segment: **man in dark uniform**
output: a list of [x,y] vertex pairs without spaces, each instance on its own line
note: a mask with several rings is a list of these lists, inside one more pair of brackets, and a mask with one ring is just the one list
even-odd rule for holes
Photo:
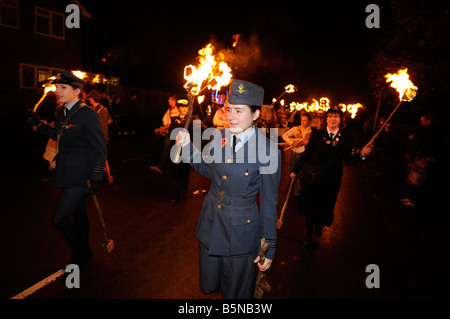
[[[182,154],[183,161],[189,161],[194,169],[207,178],[211,179],[211,186],[203,204],[201,213],[196,230],[196,236],[200,242],[200,287],[206,293],[221,290],[224,298],[251,298],[255,289],[256,263],[262,272],[269,268],[275,255],[277,230],[276,229],[278,194],[281,166],[281,156],[277,146],[252,124],[259,116],[261,107],[263,103],[264,91],[260,86],[240,80],[233,80],[230,87],[227,105],[229,129],[215,130],[212,143],[212,151],[203,155],[189,143],[189,132],[178,132],[177,143],[183,147]],[[261,238],[265,238],[269,245],[264,264],[260,265],[258,253]],[[256,198],[259,191],[260,208],[258,212]]]
[[334,208],[340,187],[343,173],[343,160],[347,163],[354,163],[363,159],[371,153],[371,146],[367,146],[358,154],[354,153],[352,138],[345,130],[341,130],[343,118],[343,113],[338,107],[331,107],[324,115],[326,123],[326,128],[312,131],[309,141],[302,156],[292,170],[291,178],[294,178],[301,170],[300,177],[302,188],[302,197],[304,200],[306,231],[307,232],[303,247],[306,250],[311,248],[313,231],[317,237],[321,236],[323,226],[331,227],[334,217]]
[[[189,182],[190,170],[190,164],[181,162],[179,163],[174,163],[170,163],[170,167],[172,174],[175,179],[175,192],[173,197],[168,204],[171,207],[177,204],[183,200],[187,192]],[[187,119],[188,109],[188,101],[184,99],[175,101],[179,111],[177,116],[171,117],[171,121],[169,129],[169,132],[177,128],[184,127]],[[192,134],[193,123],[191,122],[189,126],[189,130]],[[169,139],[172,144],[175,142]]]
[[[30,110],[27,111],[28,121],[37,127],[36,131],[57,141],[57,145],[55,181],[55,186],[61,188],[62,192],[53,217],[53,223],[72,249],[72,257],[68,264],[80,264],[91,258],[92,254],[89,244],[89,222],[85,207],[87,202],[88,194],[96,193],[102,180],[107,153],[106,141],[100,117],[97,113],[80,101],[79,96],[84,86],[85,82],[66,70],[57,75],[51,83],[56,85],[56,94],[60,102],[65,103],[56,110],[55,126],[50,125],[40,119],[36,113]],[[90,181],[90,188],[86,185]]]

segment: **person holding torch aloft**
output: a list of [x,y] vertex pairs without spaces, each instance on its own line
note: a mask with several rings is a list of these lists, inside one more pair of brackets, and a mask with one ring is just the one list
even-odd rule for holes
[[51,126],[44,121],[33,111],[27,110],[28,122],[36,126],[37,132],[57,141],[57,153],[55,157],[56,164],[55,179],[55,186],[62,189],[61,195],[53,215],[53,223],[68,244],[72,251],[72,257],[67,264],[75,264],[79,265],[91,258],[92,254],[89,243],[89,221],[86,212],[86,206],[88,195],[97,193],[103,175],[107,154],[106,140],[100,117],[97,112],[80,101],[79,96],[86,83],[69,71],[62,71],[51,82],[56,85],[55,93],[59,102],[63,103],[56,111],[55,125]]
[[[278,195],[281,168],[281,156],[278,147],[256,128],[254,124],[260,114],[260,109],[263,103],[264,91],[262,87],[245,81],[233,80],[229,89],[229,94],[226,106],[229,128],[214,131],[212,143],[213,151],[203,154],[190,143],[190,134],[186,131],[180,131],[177,136],[177,144],[182,147],[182,160],[187,162],[202,175],[211,180],[211,186],[203,204],[196,230],[196,236],[200,242],[200,288],[206,293],[221,290],[224,298],[233,298],[246,299],[251,298],[255,289],[256,263],[261,271],[269,270],[275,254],[277,230],[276,226]],[[268,244],[265,261],[261,264],[258,254],[262,237]],[[259,191],[260,208],[258,212],[256,198]],[[260,156],[265,156],[264,162]]]
[[340,187],[343,173],[343,162],[350,163],[354,163],[362,160],[372,152],[372,146],[368,145],[362,149],[360,153],[355,153],[353,147],[352,138],[346,131],[341,129],[343,124],[343,114],[342,110],[336,107],[332,107],[325,113],[323,117],[326,123],[326,128],[312,131],[310,139],[302,155],[291,172],[290,176],[292,180],[300,173],[299,177],[301,182],[302,188],[301,190],[304,203],[306,230],[306,237],[303,243],[303,249],[307,250],[311,248],[313,233],[320,238],[324,226],[330,227],[334,218],[334,208]]

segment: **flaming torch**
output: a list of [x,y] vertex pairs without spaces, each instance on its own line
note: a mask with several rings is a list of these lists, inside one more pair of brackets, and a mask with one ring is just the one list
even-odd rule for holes
[[386,79],[386,82],[392,82],[391,87],[395,88],[399,94],[399,102],[397,106],[377,132],[372,138],[367,145],[372,145],[374,141],[389,121],[393,115],[398,109],[402,102],[405,101],[409,102],[412,101],[416,94],[418,89],[410,80],[407,72],[407,68],[400,70],[395,74],[391,74],[389,73],[385,75]]
[[[192,118],[193,104],[193,100],[200,95],[201,92],[206,88],[213,90],[219,90],[221,87],[229,84],[232,78],[231,69],[223,60],[225,57],[221,54],[214,55],[214,47],[211,42],[199,51],[199,63],[198,67],[191,65],[186,66],[184,69],[184,77],[186,81],[184,87],[187,91],[189,110],[184,128],[188,129]],[[181,148],[177,145],[177,151],[174,160],[175,164],[179,162]],[[202,84],[206,81],[206,84]]]
[[285,94],[288,93],[293,93],[297,91],[298,90],[294,85],[290,84],[285,87],[285,91],[278,97],[279,98],[273,99],[273,104],[272,102],[271,107]]
[[40,99],[35,105],[33,111],[34,112],[36,112],[38,107],[42,102],[45,98],[47,96],[48,92],[54,91],[56,90],[56,86],[55,85],[51,85],[49,86],[45,86],[44,91],[44,93]]

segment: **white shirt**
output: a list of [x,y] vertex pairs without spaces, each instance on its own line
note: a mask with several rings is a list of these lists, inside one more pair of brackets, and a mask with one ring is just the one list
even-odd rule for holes
[[[237,141],[237,142],[235,146],[235,152],[237,152],[250,138],[255,132],[255,128],[253,125],[252,128],[250,132],[242,136],[238,137],[236,135]],[[231,135],[231,141],[233,138],[234,134]]]
[[327,126],[327,131],[329,136],[331,132],[332,134],[333,132],[333,137],[334,139],[339,131],[339,127],[337,130],[333,131],[331,131]]

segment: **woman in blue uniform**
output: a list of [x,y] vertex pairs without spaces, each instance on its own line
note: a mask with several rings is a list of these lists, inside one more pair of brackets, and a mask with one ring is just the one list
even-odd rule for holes
[[[189,143],[190,137],[188,132],[178,132],[177,143],[182,146],[182,159],[189,162],[200,174],[211,180],[211,186],[203,204],[201,213],[196,230],[196,236],[200,242],[200,287],[206,293],[221,290],[224,298],[251,298],[255,289],[256,265],[263,271],[269,269],[275,254],[277,229],[276,229],[278,194],[281,160],[279,148],[252,124],[259,117],[264,95],[263,88],[249,82],[234,80],[230,86],[227,104],[229,129],[215,130],[209,150],[203,154]],[[258,253],[261,238],[265,238],[269,245],[265,261],[262,265],[258,263],[259,259]],[[259,211],[255,200],[259,191]]]
[[[96,193],[103,178],[103,173],[107,156],[106,140],[100,117],[96,112],[80,101],[79,95],[84,87],[85,82],[67,71],[63,71],[51,82],[56,85],[55,93],[59,102],[64,103],[56,111],[55,125],[52,126],[41,120],[35,112],[28,110],[27,115],[29,122],[37,127],[36,131],[57,141],[57,153],[55,157],[56,164],[55,179],[55,186],[63,189],[53,216],[53,223],[71,248],[72,252],[72,257],[68,263],[79,265],[91,258],[92,254],[89,244],[89,221],[86,212],[86,206],[88,194]],[[86,186],[89,179],[92,186]]]

